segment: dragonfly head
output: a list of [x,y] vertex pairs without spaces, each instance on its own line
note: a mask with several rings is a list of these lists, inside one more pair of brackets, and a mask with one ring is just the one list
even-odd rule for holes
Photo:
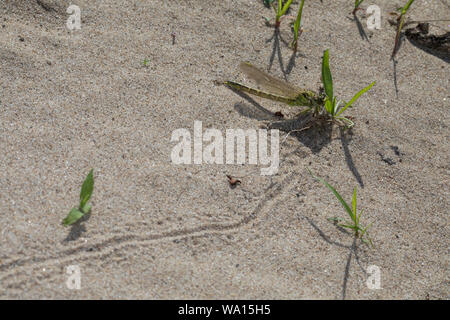
[[318,109],[324,106],[325,100],[325,95],[319,93],[319,94],[316,93],[312,91],[306,91],[304,95],[304,97],[307,103],[304,105],[307,105],[313,108]]
[[297,97],[294,104],[292,105],[305,106],[311,107],[314,108],[319,107],[319,105],[323,105],[323,99],[319,95],[314,92],[310,91],[302,91]]

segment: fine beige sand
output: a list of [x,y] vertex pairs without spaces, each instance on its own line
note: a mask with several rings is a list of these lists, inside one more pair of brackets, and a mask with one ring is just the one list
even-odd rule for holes
[[[0,299],[449,299],[449,60],[403,40],[395,69],[390,57],[396,30],[388,23],[389,13],[407,1],[368,0],[362,5],[377,4],[381,9],[381,29],[369,31],[362,13],[357,14],[368,39],[363,39],[351,14],[354,0],[305,1],[303,20],[304,29],[296,56],[287,45],[293,36],[285,20],[278,36],[263,18],[275,15],[259,1],[172,0],[168,1],[144,0],[0,0]],[[356,123],[352,131],[342,135],[336,126],[315,127],[286,135],[290,130],[302,128],[295,109],[263,98],[240,95],[219,83],[225,79],[251,83],[238,68],[240,61],[249,61],[276,76],[303,88],[319,91],[322,53],[329,47],[336,94],[345,100],[375,80],[377,84],[346,112]],[[202,121],[203,129],[216,128],[225,134],[227,129],[280,128],[279,171],[270,177],[259,174],[264,165],[193,164],[176,166],[171,160],[173,130],[184,127],[193,133],[194,121]],[[337,227],[326,218],[347,215],[331,191],[308,175],[307,169],[326,179],[350,202],[353,189],[357,185],[363,225],[374,222],[369,230],[374,248],[354,241],[351,233]],[[91,214],[72,227],[62,227],[61,222],[78,200],[81,183],[90,169],[94,167],[95,185]],[[422,0],[412,5],[409,16],[415,20],[446,19],[450,12],[448,0]],[[81,8],[81,29],[71,31],[65,26],[70,3]],[[82,289],[72,291],[67,285],[69,266],[79,266]],[[369,266],[380,268],[381,289],[369,289],[366,282],[372,275]],[[448,30],[448,22],[434,22],[429,31],[440,35]],[[242,183],[231,189],[226,175],[238,178]],[[290,14],[296,15],[297,2]],[[276,116],[281,110],[285,119]]]

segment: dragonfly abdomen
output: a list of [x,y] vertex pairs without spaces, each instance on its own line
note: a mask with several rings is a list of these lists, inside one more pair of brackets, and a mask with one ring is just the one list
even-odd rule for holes
[[244,85],[231,81],[226,81],[225,84],[230,87],[239,91],[241,91],[258,96],[264,98],[268,99],[285,103],[293,106],[297,105],[297,103],[296,99],[293,99],[269,93],[264,92],[260,90],[248,87]]

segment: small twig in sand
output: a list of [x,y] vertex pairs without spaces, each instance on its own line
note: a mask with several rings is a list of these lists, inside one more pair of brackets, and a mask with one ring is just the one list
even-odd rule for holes
[[306,127],[305,127],[301,129],[292,130],[288,132],[284,138],[283,137],[282,144],[283,144],[290,134],[294,132],[300,132],[308,129],[312,127],[310,126]]

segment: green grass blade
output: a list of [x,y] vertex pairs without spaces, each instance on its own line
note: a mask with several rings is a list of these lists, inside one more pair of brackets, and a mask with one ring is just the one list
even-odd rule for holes
[[348,228],[354,230],[356,230],[356,227],[354,225],[346,224],[348,225],[343,224],[339,224],[340,227]]
[[358,226],[360,218],[364,210],[361,210],[360,213],[357,218],[356,223]]
[[337,108],[336,99],[338,98],[336,97],[333,98],[332,109],[332,117],[335,117],[336,112]]
[[304,0],[302,0],[300,5],[297,17],[295,22],[293,26],[294,32],[294,38],[290,45],[294,49],[292,50],[297,51],[298,43],[299,33],[301,22],[302,13],[304,4]]
[[355,234],[356,236],[358,232],[358,227],[354,225],[348,224],[338,224],[339,227],[345,228],[353,230],[353,231]]
[[331,102],[334,96],[333,93],[333,84],[332,77],[329,65],[329,49],[328,49],[324,52],[323,56],[322,67],[322,81],[324,85],[325,92],[328,97]]
[[402,15],[406,14],[406,13],[409,9],[409,8],[415,0],[409,0],[407,4],[406,3],[405,7],[402,8]]
[[376,82],[374,81],[368,86],[360,91],[343,107],[336,115],[337,116],[338,116],[343,112],[357,100],[360,96],[366,92],[371,89]]
[[[281,8],[281,12],[280,17],[284,15],[290,6],[292,4],[293,0],[288,0],[284,5],[282,9]],[[279,8],[281,7],[281,0],[280,0],[279,5],[280,5]]]
[[308,168],[308,170],[312,177],[321,182],[330,189],[343,206],[351,218],[352,221],[355,221],[355,218],[351,209],[349,206],[338,192],[329,184],[323,179],[319,177],[313,175],[311,171]]
[[80,194],[80,208],[84,208],[87,202],[88,202],[92,195],[94,187],[93,169],[92,168],[83,183]]
[[414,1],[415,0],[409,0],[407,4],[402,8],[400,8],[401,11],[400,22],[398,26],[398,27],[394,44],[394,48],[391,57],[391,59],[395,59],[394,58],[397,53],[399,49],[400,39],[401,31],[403,27],[404,22],[406,17],[405,16],[410,7]]
[[89,213],[90,209],[91,211],[92,205],[89,203],[87,203],[83,206],[85,207],[81,207],[79,208],[81,212],[82,211],[85,214]]
[[[356,210],[357,198],[356,200],[357,192],[357,187],[356,185],[354,190],[352,202],[353,215],[356,217]],[[358,220],[357,218],[354,222],[357,224],[357,220]]]
[[333,115],[333,103],[327,98],[325,102],[325,108],[327,112],[331,115]]
[[301,22],[302,12],[304,4],[304,0],[302,0],[300,6],[296,20],[294,24],[294,33],[295,41],[297,41],[298,37],[298,33],[300,26]]
[[355,0],[355,9],[359,7],[360,5],[364,0]]
[[278,3],[278,5],[276,9],[274,4],[273,6],[276,14],[276,21],[279,21],[279,19],[281,16],[282,4],[282,0],[279,0]]
[[67,216],[62,222],[62,223],[64,226],[68,226],[74,223],[80,219],[84,214],[76,208],[73,208]]
[[361,230],[361,237],[366,233],[368,229],[373,223],[374,222],[371,223],[365,228]]
[[397,31],[396,36],[394,43],[394,48],[391,57],[391,59],[395,59],[394,58],[397,53],[399,49],[400,39],[401,32],[406,16],[403,14],[402,13],[400,20]]

